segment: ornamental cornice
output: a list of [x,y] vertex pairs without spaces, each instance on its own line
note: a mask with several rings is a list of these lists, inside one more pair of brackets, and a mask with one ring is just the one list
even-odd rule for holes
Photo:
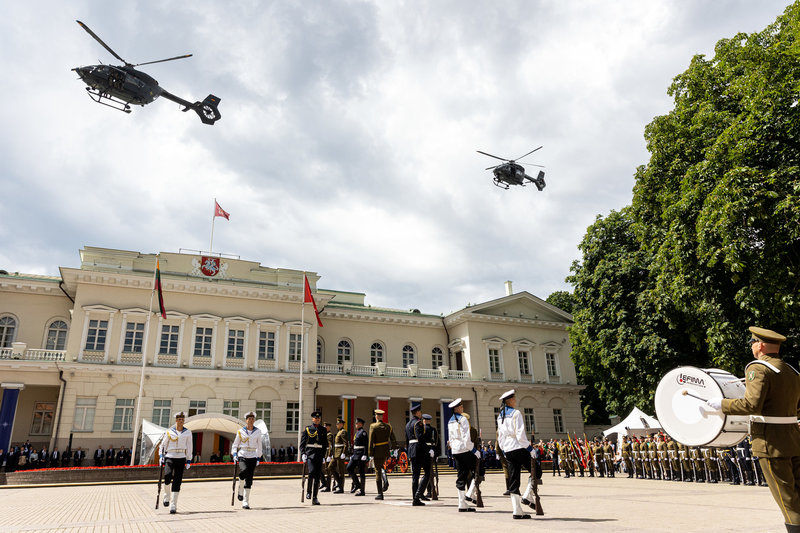
[[465,311],[451,316],[445,319],[445,323],[447,327],[453,327],[466,322],[476,322],[498,324],[520,325],[530,327],[532,326],[549,329],[555,329],[565,331],[570,324],[559,322],[546,321],[521,317],[501,316],[476,314],[469,311]]
[[0,291],[23,293],[63,295],[59,287],[59,282],[55,280],[40,280],[28,278],[10,277],[0,277]]
[[436,318],[416,317],[405,315],[398,315],[386,314],[378,312],[364,312],[349,310],[346,311],[327,308],[320,312],[321,318],[326,318],[349,321],[380,323],[400,325],[409,325],[422,327],[441,328],[442,324],[441,319]]

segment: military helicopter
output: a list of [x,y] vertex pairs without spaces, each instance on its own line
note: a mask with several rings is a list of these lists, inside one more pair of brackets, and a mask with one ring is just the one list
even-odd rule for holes
[[102,64],[83,67],[72,68],[87,85],[86,89],[90,97],[96,102],[127,113],[131,113],[131,104],[144,106],[160,96],[184,106],[182,111],[195,110],[203,123],[212,125],[221,118],[217,105],[221,99],[210,94],[201,102],[191,103],[168,92],[159,86],[154,78],[134,68],[139,66],[158,63],[191,57],[191,53],[166,59],[136,64],[132,64],[123,59],[96,35],[90,28],[80,21],[75,21],[118,60],[123,62],[124,66],[115,66]]
[[[485,170],[493,170],[493,181],[496,186],[509,190],[510,185],[516,185],[525,186],[527,181],[533,183],[540,192],[545,188],[544,171],[539,171],[537,177],[533,178],[527,175],[524,168],[515,162],[542,148],[541,146],[514,160],[506,159],[478,150],[477,152],[490,157],[504,161],[504,163],[489,167]],[[531,165],[544,168],[542,165],[535,165]]]

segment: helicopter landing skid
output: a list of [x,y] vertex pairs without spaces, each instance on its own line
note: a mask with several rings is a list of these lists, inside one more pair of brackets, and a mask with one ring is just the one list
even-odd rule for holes
[[493,177],[493,182],[496,186],[505,190],[507,190],[510,188],[508,184],[503,182],[499,179],[495,177],[494,179]]
[[131,111],[130,104],[115,98],[105,93],[103,93],[98,90],[94,90],[90,87],[86,87],[87,93],[92,100],[98,103],[129,114]]

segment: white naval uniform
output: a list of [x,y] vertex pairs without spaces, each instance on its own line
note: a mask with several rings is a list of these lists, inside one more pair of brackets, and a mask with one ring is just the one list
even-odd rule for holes
[[454,413],[448,423],[448,434],[451,451],[453,455],[466,452],[471,452],[475,447],[470,437],[470,429],[469,422],[464,415],[457,415]]
[[178,432],[175,425],[167,430],[160,446],[160,456],[166,458],[180,458],[185,459],[190,462],[193,454],[193,448],[192,433],[189,429],[184,427],[182,431]]
[[509,474],[506,483],[506,487],[510,494],[512,503],[512,512],[515,517],[526,517],[522,511],[521,500],[529,501],[533,490],[532,483],[528,483],[524,494],[520,498],[520,473],[522,469],[530,470],[530,453],[534,450],[528,438],[523,417],[520,411],[505,405],[497,419],[497,446],[503,450],[507,461]]
[[456,486],[458,492],[459,510],[468,510],[467,498],[473,499],[475,488],[475,478],[467,491],[466,483],[471,472],[478,476],[476,459],[472,452],[476,449],[471,439],[469,421],[466,416],[454,412],[448,423],[448,436],[452,455],[458,471]]
[[524,448],[529,449],[531,445],[527,437],[526,430],[523,417],[519,410],[507,406],[504,407],[505,413],[505,418],[502,411],[497,420],[498,427],[497,440],[498,446],[502,449],[504,453],[508,453],[517,449]]
[[240,458],[261,458],[263,454],[263,445],[262,432],[258,427],[254,427],[252,431],[248,430],[246,425],[238,430],[231,448],[232,455],[236,455]]

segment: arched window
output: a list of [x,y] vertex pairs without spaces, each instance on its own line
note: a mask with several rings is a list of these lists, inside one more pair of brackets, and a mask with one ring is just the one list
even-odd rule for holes
[[68,326],[63,320],[55,320],[50,325],[48,329],[45,349],[50,350],[64,350],[65,348]]
[[432,349],[432,369],[438,369],[439,367],[444,365],[443,350],[437,346]]
[[0,319],[0,347],[11,347],[14,341],[16,328],[17,324],[15,319],[10,316],[5,316]]
[[337,346],[337,364],[341,365],[345,361],[351,361],[352,353],[352,348],[350,342],[347,340],[340,340]]
[[413,346],[409,345],[404,345],[402,351],[403,368],[407,368],[410,364],[415,364],[415,350]]
[[370,350],[370,364],[373,366],[379,363],[384,362],[384,346],[380,342],[376,342],[371,345]]

